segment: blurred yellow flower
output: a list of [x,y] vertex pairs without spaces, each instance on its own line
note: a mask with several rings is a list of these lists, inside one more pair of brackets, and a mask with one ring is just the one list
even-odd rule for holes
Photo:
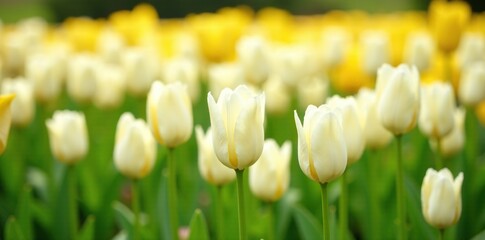
[[360,50],[357,45],[352,46],[347,53],[347,54],[342,63],[335,68],[331,73],[330,77],[333,85],[337,91],[347,94],[355,93],[362,87],[368,87],[372,86],[372,80],[371,76],[364,72],[361,62],[361,54]]
[[116,12],[110,15],[108,20],[110,24],[114,27],[114,29],[123,35],[126,41],[130,45],[138,45],[144,41],[148,38],[153,36],[157,27],[158,27],[159,21],[158,13],[154,7],[148,4],[138,4],[131,12],[125,10]]
[[14,94],[6,94],[0,96],[0,154],[1,154],[5,151],[7,144],[8,137],[11,123],[11,120],[12,116],[10,107],[13,100],[14,100],[15,96]]
[[64,33],[66,38],[71,45],[75,51],[89,51],[94,52],[96,49],[99,35],[103,26],[104,22],[100,20],[96,20],[84,17],[80,17],[76,18],[69,18],[62,23],[61,27]]

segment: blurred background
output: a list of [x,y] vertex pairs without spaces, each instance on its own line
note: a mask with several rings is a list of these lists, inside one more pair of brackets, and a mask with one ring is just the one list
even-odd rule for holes
[[[429,4],[429,0],[396,0],[392,1],[372,0],[361,1],[347,0],[300,0],[296,1],[290,0],[249,0],[245,1],[237,0],[226,0],[222,1],[210,0],[203,1],[199,0],[151,0],[147,1],[131,0],[105,0],[101,1],[95,0],[0,0],[0,19],[4,22],[15,22],[23,18],[33,16],[39,16],[44,18],[51,22],[60,22],[68,17],[79,16],[87,16],[95,18],[105,18],[111,13],[118,10],[129,10],[139,3],[144,2],[151,4],[156,8],[161,18],[180,18],[192,13],[213,12],[222,7],[244,5],[249,6],[255,10],[270,6],[285,9],[294,14],[300,15],[322,13],[331,10],[340,9],[345,10],[358,9],[374,13],[379,12],[401,11],[408,10],[426,10]],[[485,11],[485,1],[481,0],[470,0],[469,2],[474,12]]]

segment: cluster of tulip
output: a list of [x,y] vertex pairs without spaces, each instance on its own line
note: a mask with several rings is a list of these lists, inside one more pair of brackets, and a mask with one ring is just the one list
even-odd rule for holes
[[[216,13],[194,14],[183,19],[161,20],[150,5],[139,5],[131,11],[114,12],[108,19],[71,18],[54,27],[39,19],[28,19],[13,25],[0,25],[0,76],[1,80],[0,115],[0,203],[7,210],[0,213],[5,239],[33,239],[40,236],[62,239],[91,239],[95,238],[166,239],[232,239],[239,233],[239,239],[256,238],[275,239],[292,238],[313,239],[321,235],[325,239],[434,238],[430,225],[440,230],[438,237],[470,238],[485,228],[485,211],[480,210],[477,199],[485,194],[485,179],[478,174],[484,171],[479,155],[483,152],[479,140],[483,130],[479,123],[485,119],[485,14],[472,14],[466,2],[432,1],[428,13],[410,12],[371,16],[361,12],[332,12],[322,15],[296,17],[276,8],[263,9],[256,14],[244,7],[222,9]],[[315,184],[308,184],[304,175],[321,186],[322,214],[307,211],[315,206]],[[323,219],[323,229],[315,225],[319,216]],[[385,217],[381,210],[390,207],[394,208]],[[394,138],[398,154],[389,145]],[[298,161],[301,172],[291,167]],[[244,195],[250,191],[258,200]],[[451,227],[463,217],[458,228]],[[338,198],[338,217],[334,209]],[[255,221],[247,225],[246,216]],[[298,117],[305,108],[303,121]],[[261,202],[266,212],[260,213]],[[462,182],[464,208],[462,213]],[[244,183],[247,175],[249,189]],[[199,183],[203,178],[209,185]]]

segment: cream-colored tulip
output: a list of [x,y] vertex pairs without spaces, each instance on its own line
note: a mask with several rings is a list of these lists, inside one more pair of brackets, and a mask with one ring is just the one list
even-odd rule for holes
[[423,86],[421,93],[422,99],[419,120],[419,126],[421,131],[430,138],[437,139],[441,139],[451,132],[454,126],[454,120],[453,111],[455,108],[455,98],[451,84],[439,82],[436,82],[429,85]]
[[484,61],[485,59],[485,38],[484,34],[478,33],[474,33],[470,32],[464,34],[461,40],[456,54],[458,63],[461,69],[463,69],[475,62]]
[[359,90],[357,97],[357,101],[359,105],[359,109],[365,124],[364,133],[366,148],[375,149],[380,149],[388,145],[392,139],[393,135],[386,129],[382,125],[378,118],[377,113],[377,99],[375,91],[367,88],[363,88]]
[[263,90],[266,96],[266,112],[272,114],[281,114],[287,112],[289,109],[291,99],[291,95],[289,90],[286,85],[282,82],[281,78],[275,75],[269,77],[267,81],[263,85]]
[[363,153],[365,145],[365,140],[364,136],[363,127],[364,121],[362,117],[359,113],[358,105],[354,97],[350,96],[345,98],[343,98],[337,95],[335,95],[327,100],[327,105],[332,108],[337,108],[341,112],[342,116],[342,122],[344,137],[347,148],[347,158],[348,160],[347,165],[350,165],[354,163],[359,160]]
[[264,143],[264,126],[265,94],[254,94],[246,85],[241,85],[233,90],[226,88],[221,92],[217,102],[210,92],[207,98],[213,138],[213,142],[215,154],[222,163],[230,168],[242,170],[254,164],[259,158],[262,152]]
[[379,67],[383,64],[389,62],[390,56],[389,36],[385,32],[381,31],[370,31],[370,30],[362,33],[361,35],[362,59],[363,68],[365,72],[371,75],[375,75]]
[[279,76],[283,81],[287,85],[291,87],[295,87],[303,77],[306,77],[306,75],[309,71],[309,67],[312,63],[309,60],[309,55],[307,51],[308,49],[302,46],[296,45],[281,45],[283,46],[276,45],[271,48],[269,56],[270,58],[270,67],[271,71],[270,74],[274,74]]
[[[443,156],[451,156],[461,151],[462,150],[466,140],[465,135],[464,125],[465,119],[465,108],[456,108],[454,111],[454,126],[451,132],[445,136],[440,140],[440,151]],[[437,145],[436,140],[430,139],[432,147],[436,149]]]
[[274,139],[267,139],[264,143],[264,147],[261,156],[254,165],[249,168],[249,184],[251,192],[258,198],[265,201],[272,202],[276,201],[281,198],[288,188],[290,180],[290,170],[291,148],[291,143],[288,141],[284,142],[280,148]]
[[35,112],[35,102],[32,83],[22,78],[18,78],[14,79],[5,79],[2,83],[2,93],[5,94],[12,93],[16,96],[12,103],[11,112],[11,120],[13,125],[23,127],[28,125],[32,122]]
[[219,96],[221,91],[225,88],[229,88],[233,89],[245,82],[244,75],[242,68],[239,64],[229,63],[223,63],[219,64],[214,64],[209,66],[208,70],[208,74],[209,88],[212,95],[217,99]]
[[186,84],[191,98],[192,102],[196,102],[198,100],[200,92],[199,71],[199,67],[195,61],[187,58],[175,58],[165,63],[162,72],[162,78],[165,83],[170,83],[178,81]]
[[377,109],[379,119],[384,127],[395,135],[400,135],[411,131],[416,125],[419,116],[420,104],[420,80],[419,73],[416,67],[403,64],[395,68],[394,68],[386,64],[379,68],[376,88],[378,96],[378,104]]
[[147,121],[152,131],[152,132],[159,144],[164,145],[170,148],[173,148],[188,141],[192,133],[193,125],[193,119],[192,106],[186,85],[179,82],[170,83],[165,85],[159,81],[155,81],[152,86],[148,95],[146,108],[147,116]]
[[464,69],[460,82],[458,94],[459,100],[464,104],[470,106],[474,106],[485,99],[485,61],[479,61],[481,62],[476,62],[470,65]]
[[404,48],[404,62],[411,65],[415,65],[419,71],[425,71],[430,67],[432,59],[434,54],[435,48],[434,42],[432,37],[430,33],[424,32],[411,33],[407,40],[406,44]]
[[201,126],[196,126],[195,130],[198,147],[198,165],[199,171],[202,177],[208,182],[215,185],[219,186],[230,182],[234,180],[236,176],[235,171],[232,169],[227,167],[220,162],[215,154],[213,144],[212,135],[212,131],[210,127],[207,129],[207,133],[204,134],[204,132]]
[[422,209],[425,220],[431,225],[439,229],[443,229],[455,224],[460,218],[462,206],[461,199],[461,188],[463,180],[463,173],[459,173],[457,177],[454,180],[452,174],[446,167],[438,172],[430,167],[427,171],[422,184],[421,191],[421,197]]
[[93,102],[95,106],[101,109],[116,108],[122,104],[126,93],[126,79],[122,68],[114,65],[107,64],[103,64],[102,66],[97,68],[96,81],[96,91],[93,97]]
[[310,105],[320,105],[324,103],[328,95],[329,87],[329,82],[327,78],[317,77],[309,77],[298,83],[297,88],[297,95],[298,103],[299,107],[303,109]]
[[56,65],[59,63],[50,55],[46,54],[35,54],[27,58],[26,62],[25,71],[26,78],[32,82],[34,87],[34,92],[36,99],[42,102],[49,102],[55,100],[59,95],[61,91],[62,83],[61,74],[60,76],[59,71],[60,66]]
[[124,47],[125,49],[125,42],[122,36],[117,32],[109,28],[105,28],[100,34],[97,41],[97,51],[103,59],[105,61],[112,64],[120,64],[121,54]]
[[350,46],[351,40],[351,36],[348,30],[342,27],[333,26],[324,29],[321,36],[322,41],[321,44],[323,51],[323,63],[327,68],[331,68],[336,66],[340,64],[343,60],[347,50]]
[[149,91],[152,84],[156,77],[157,72],[158,60],[154,55],[155,54],[147,49],[135,48],[128,48],[121,54],[121,65],[124,70],[126,74],[127,88],[128,92],[134,95],[139,96],[143,96]]
[[12,116],[11,111],[11,104],[15,97],[15,95],[13,94],[3,94],[5,95],[0,95],[0,154],[2,154],[5,150],[7,146],[9,132],[10,130],[11,120]]
[[67,110],[55,111],[51,119],[46,120],[46,124],[48,131],[50,145],[52,153],[57,160],[66,164],[73,164],[85,157],[88,151],[88,135],[85,117],[83,113]]
[[135,179],[139,179],[144,177],[150,173],[153,168],[156,158],[156,150],[157,148],[155,140],[149,128],[143,119],[135,119],[131,113],[125,113],[121,115],[117,125],[114,152],[114,162],[117,169],[125,176]]
[[83,54],[78,54],[80,55],[75,55],[70,58],[67,70],[67,91],[70,97],[76,101],[81,103],[85,103],[92,100],[96,92],[97,75],[97,67],[100,63],[97,58],[93,55]]
[[325,105],[318,107],[311,105],[307,107],[302,126],[302,124],[295,110],[294,115],[298,136],[298,158],[300,167],[305,175],[311,179],[320,183],[326,183],[331,181],[342,175],[346,168],[347,164],[347,150],[340,112]]
[[247,36],[241,38],[237,44],[236,48],[239,61],[240,62],[246,77],[246,81],[253,84],[259,84],[263,82],[267,79],[268,75],[269,65],[269,59],[267,55],[268,48],[263,38],[259,36]]

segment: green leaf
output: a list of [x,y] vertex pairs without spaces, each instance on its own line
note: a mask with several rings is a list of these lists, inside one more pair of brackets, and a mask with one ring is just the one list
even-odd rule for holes
[[473,240],[481,240],[485,239],[485,230],[482,231],[470,239]]
[[22,232],[26,239],[33,239],[32,234],[32,230],[31,205],[31,187],[27,186],[26,185],[23,190],[19,199],[16,216],[17,216],[19,225],[20,225]]
[[422,214],[420,196],[417,188],[410,178],[406,175],[404,179],[404,184],[406,193],[407,201],[407,208],[408,216],[411,220],[411,234],[414,232],[416,234],[410,236],[410,238],[414,238],[411,236],[427,239],[431,239],[435,238],[435,234],[430,226],[426,223]]
[[94,239],[95,221],[95,217],[91,215],[90,215],[85,222],[77,236],[77,240],[90,240]]
[[297,226],[300,233],[301,239],[308,240],[310,240],[319,238],[323,237],[322,228],[319,223],[313,215],[306,209],[298,205],[293,206],[293,211]]
[[204,216],[201,210],[200,209],[196,209],[192,217],[190,224],[189,240],[207,240],[209,239],[206,221]]
[[56,205],[52,206],[53,216],[54,216],[53,223],[53,232],[55,235],[55,239],[73,239],[76,235],[77,230],[78,226],[78,218],[77,195],[76,172],[75,166],[66,166],[64,170],[64,174],[62,183],[61,183],[59,191],[57,192]]
[[113,203],[113,210],[114,208],[115,212],[116,219],[121,228],[125,230],[128,236],[133,236],[134,232],[133,219],[134,221],[134,215],[131,210],[121,203],[117,201]]
[[15,217],[11,216],[7,221],[5,228],[4,235],[5,233],[5,240],[21,240],[25,239],[24,234],[23,236],[21,228]]
[[291,217],[292,212],[291,211],[293,206],[300,200],[301,196],[300,192],[296,189],[289,189],[280,201],[278,201],[276,209],[277,210],[276,214],[279,214],[275,220],[276,222],[276,234],[277,239],[284,239],[284,236],[287,232],[290,223]]

